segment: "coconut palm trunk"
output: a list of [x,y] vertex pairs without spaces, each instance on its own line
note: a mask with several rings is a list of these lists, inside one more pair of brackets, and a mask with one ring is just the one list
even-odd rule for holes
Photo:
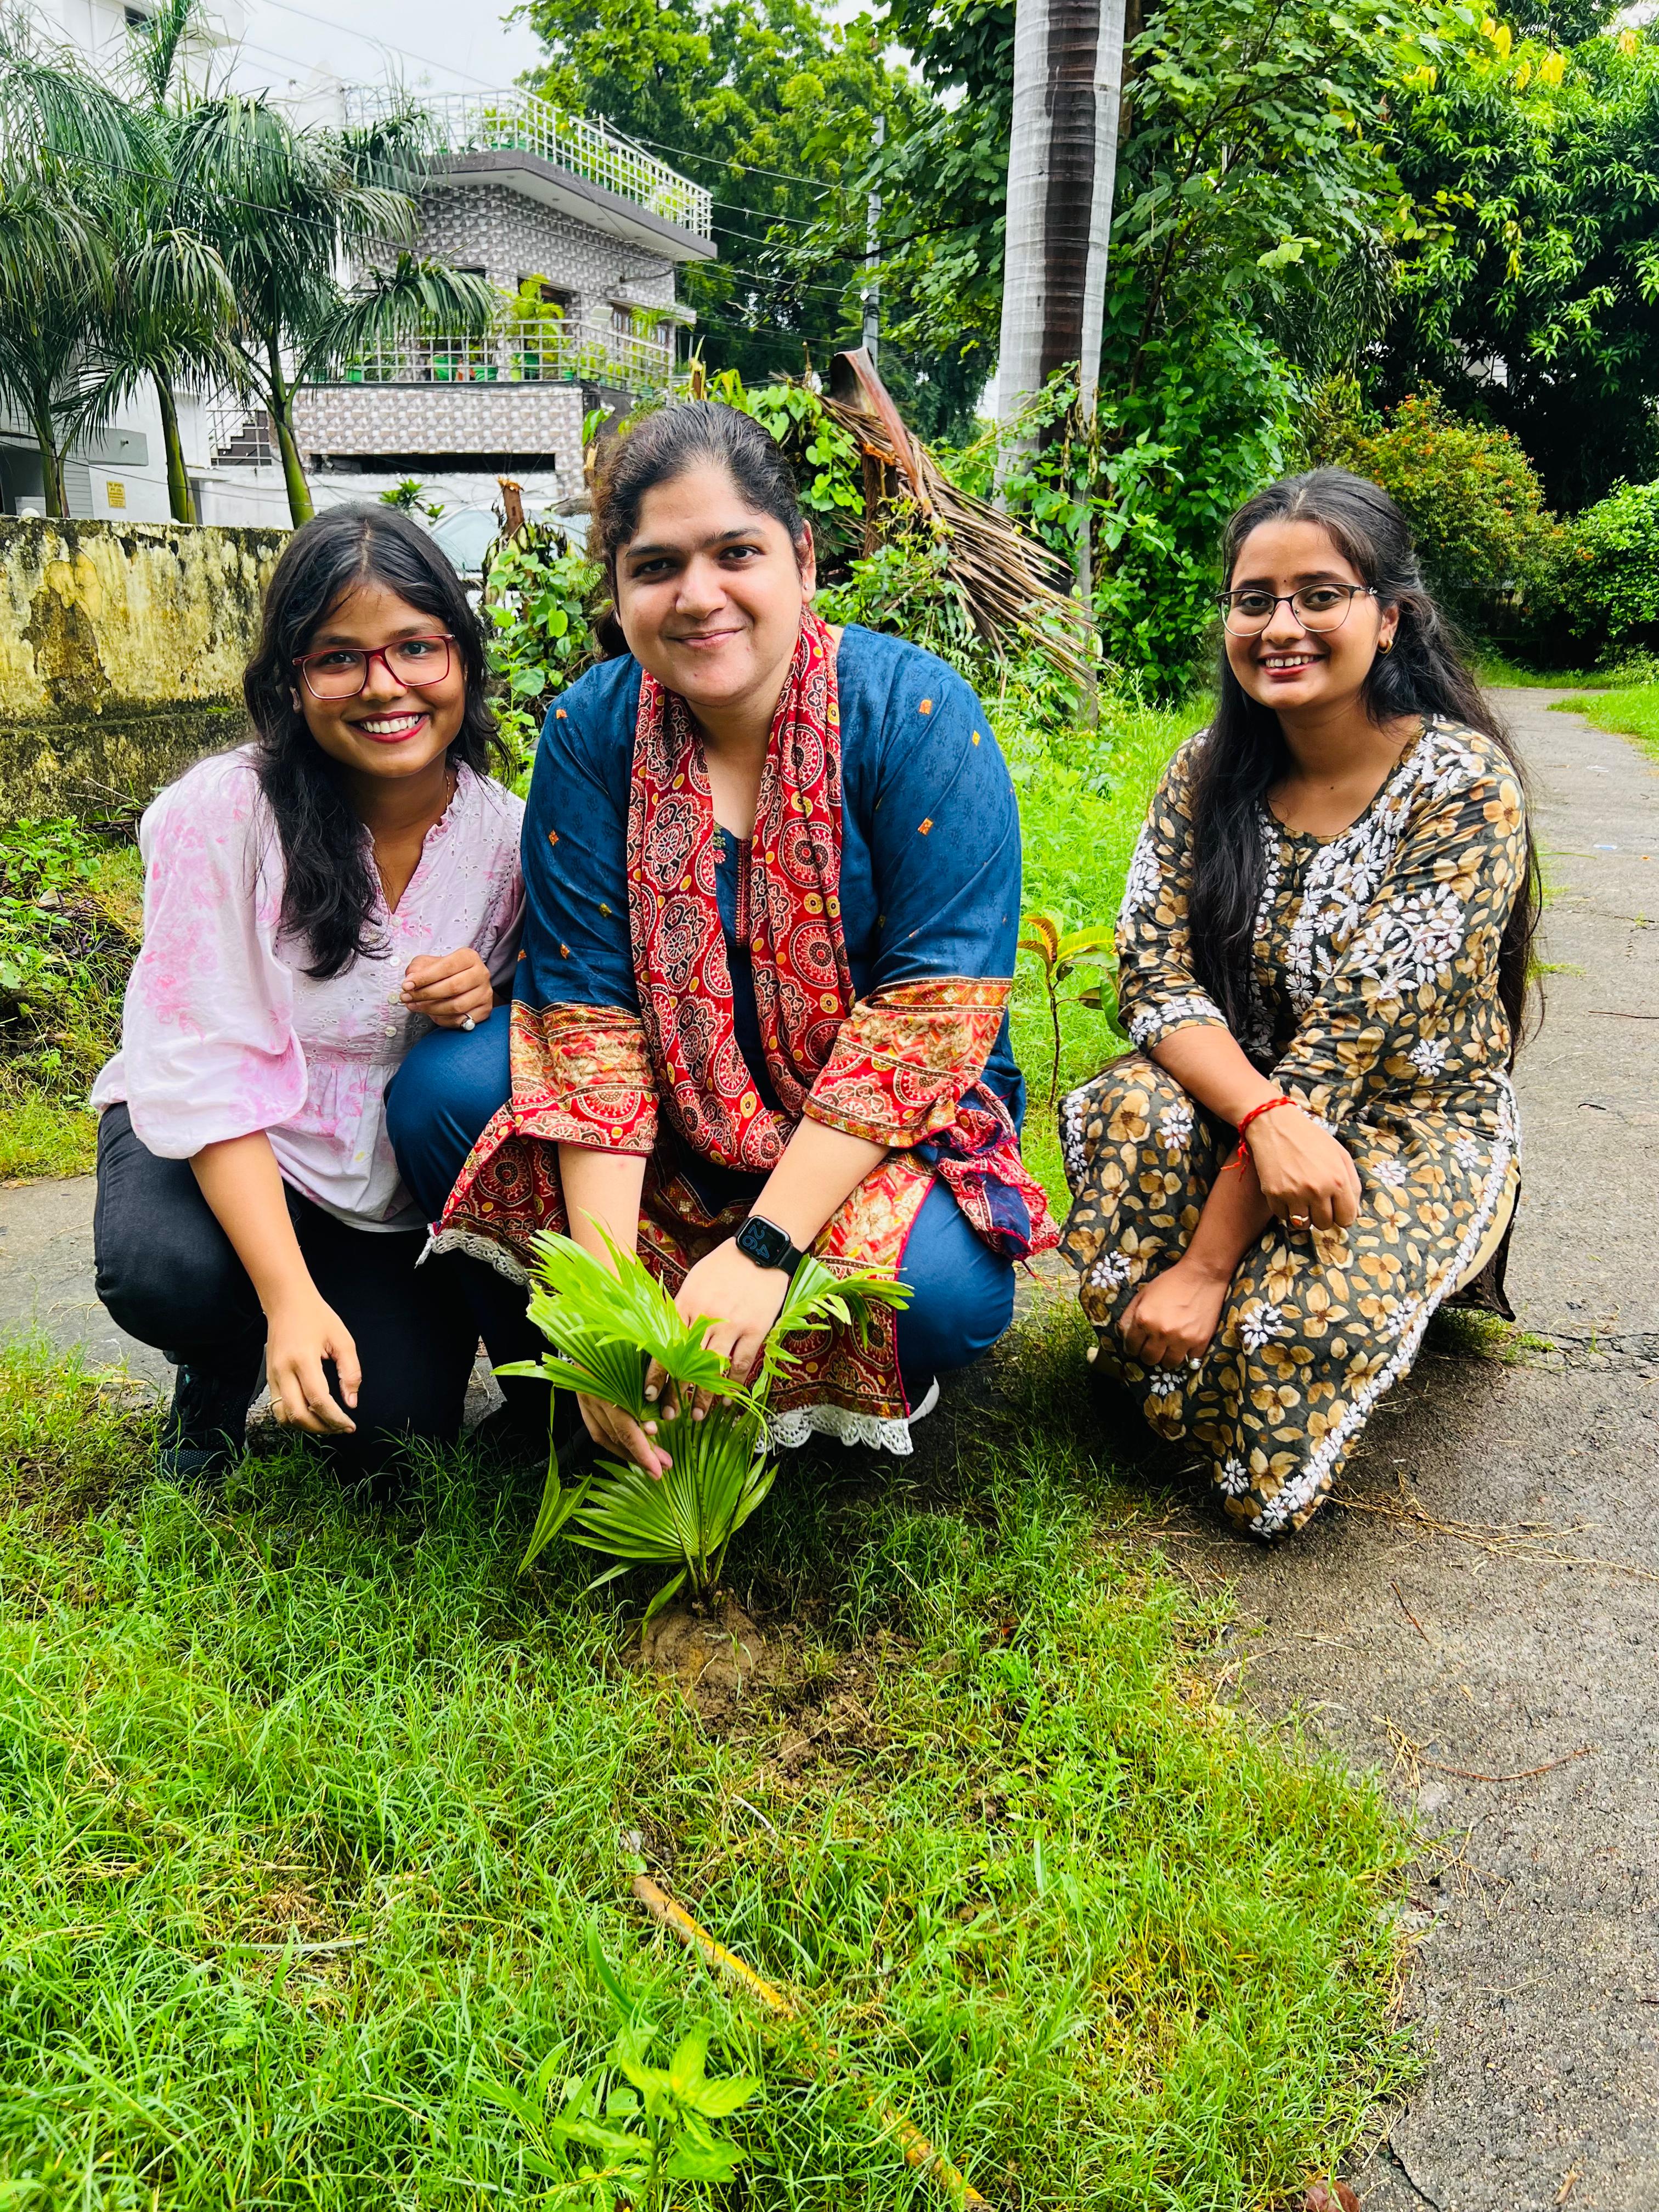
[[268,346],[268,410],[281,461],[292,521],[296,527],[313,518],[314,507],[292,427],[293,391],[284,376],[277,345],[273,338]]
[[[1117,131],[1117,95],[1121,70],[1124,0],[1018,0],[1016,16],[1013,97],[1005,234],[1005,270],[999,372],[999,416],[1006,429],[1056,370],[1089,356],[1085,377],[1097,377]],[[1035,437],[1014,439],[1006,452],[1015,464],[1030,454]]]

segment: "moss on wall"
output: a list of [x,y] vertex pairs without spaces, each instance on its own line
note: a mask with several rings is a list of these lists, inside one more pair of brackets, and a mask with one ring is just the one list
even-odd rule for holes
[[274,530],[0,518],[0,810],[9,819],[21,814],[106,812],[114,792],[143,800],[200,754],[241,737],[240,676],[257,634],[261,593],[287,535]]

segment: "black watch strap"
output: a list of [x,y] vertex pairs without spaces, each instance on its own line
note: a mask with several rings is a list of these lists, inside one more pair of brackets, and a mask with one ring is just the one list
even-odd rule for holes
[[738,1232],[735,1240],[738,1249],[762,1269],[781,1269],[793,1278],[805,1256],[783,1229],[758,1214],[750,1214]]

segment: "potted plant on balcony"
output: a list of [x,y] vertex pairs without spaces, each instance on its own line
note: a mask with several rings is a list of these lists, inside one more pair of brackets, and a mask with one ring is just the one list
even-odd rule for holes
[[515,380],[544,381],[556,376],[564,350],[565,303],[550,296],[551,288],[545,276],[535,273],[521,278],[517,292],[507,298],[503,313],[502,325],[512,346],[511,373]]

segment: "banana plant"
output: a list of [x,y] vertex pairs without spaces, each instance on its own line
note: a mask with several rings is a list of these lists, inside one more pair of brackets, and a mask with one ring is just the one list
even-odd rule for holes
[[[683,1320],[672,1298],[641,1261],[605,1237],[605,1260],[563,1235],[543,1234],[535,1238],[537,1284],[528,1313],[554,1348],[539,1360],[504,1365],[501,1375],[539,1377],[626,1413],[641,1424],[653,1419],[672,1466],[659,1478],[610,1460],[574,1483],[564,1484],[553,1444],[541,1505],[520,1571],[525,1572],[557,1534],[616,1561],[589,1586],[597,1589],[640,1563],[675,1569],[651,1600],[647,1623],[684,1588],[700,1603],[716,1591],[728,1544],[767,1496],[777,1470],[766,1454],[768,1402],[774,1383],[798,1361],[785,1340],[833,1322],[864,1331],[873,1306],[903,1307],[909,1291],[896,1282],[866,1274],[838,1277],[810,1255],[798,1267],[752,1379],[740,1383],[706,1341],[714,1317]],[[654,1358],[670,1386],[654,1404],[644,1397],[647,1367]],[[689,1408],[698,1392],[711,1400],[704,1419],[693,1419]]]
[[[1061,912],[1037,909],[1025,918],[1018,949],[1035,955],[1050,1018],[1053,1042],[1048,1109],[1052,1113],[1057,1105],[1061,1054],[1060,984],[1079,966],[1107,970],[1113,961],[1114,933],[1111,928],[1099,927],[1067,932]],[[1103,976],[1079,996],[1077,1001],[1099,1010],[1105,1004],[1106,981]]]

